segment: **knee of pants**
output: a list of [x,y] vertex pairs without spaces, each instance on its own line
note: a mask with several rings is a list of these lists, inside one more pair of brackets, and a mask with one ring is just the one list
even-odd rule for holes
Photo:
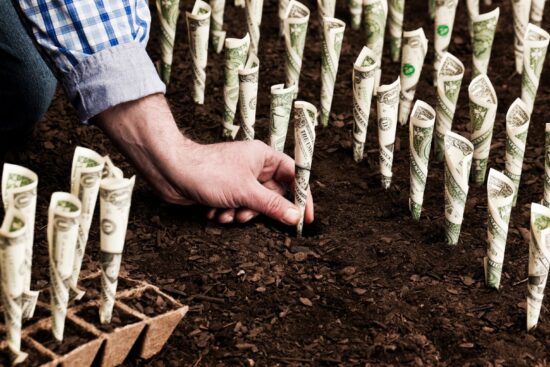
[[30,132],[41,119],[49,107],[55,93],[56,85],[56,80],[51,72],[44,64],[43,67],[38,67],[35,63],[34,67],[26,67],[18,72],[10,75],[4,75],[5,82],[0,87],[0,131],[9,132],[17,132],[26,133]]

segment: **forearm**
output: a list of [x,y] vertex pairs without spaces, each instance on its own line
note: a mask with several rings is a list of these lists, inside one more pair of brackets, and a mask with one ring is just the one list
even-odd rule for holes
[[[94,121],[149,182],[154,189],[167,201],[177,203],[182,203],[181,192],[170,192],[163,183],[171,181],[171,175],[167,174],[173,171],[173,167],[168,166],[176,156],[182,159],[193,157],[199,145],[183,135],[179,130],[177,126],[164,96],[160,94],[156,94],[115,106],[99,114]],[[186,166],[185,162],[181,161],[182,168]]]

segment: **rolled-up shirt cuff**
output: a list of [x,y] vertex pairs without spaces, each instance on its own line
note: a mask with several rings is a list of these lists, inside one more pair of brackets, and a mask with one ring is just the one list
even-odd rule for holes
[[62,75],[61,82],[67,96],[78,112],[79,118],[84,122],[109,108],[125,102],[132,101],[156,93],[165,93],[166,87],[159,77],[154,65],[142,44],[136,43],[130,43],[111,47],[87,57],[80,62],[69,72]]

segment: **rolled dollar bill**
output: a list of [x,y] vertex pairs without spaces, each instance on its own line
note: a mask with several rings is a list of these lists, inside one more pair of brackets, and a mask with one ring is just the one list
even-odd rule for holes
[[39,292],[31,290],[31,283],[32,263],[34,240],[34,227],[36,211],[38,176],[33,171],[21,166],[9,164],[4,164],[3,169],[1,191],[4,208],[7,212],[9,206],[13,206],[22,213],[25,218],[26,227],[26,233],[24,239],[24,268],[20,269],[20,274],[24,287],[22,303],[23,311],[23,319],[28,319],[33,317]]
[[100,321],[103,325],[111,322],[112,313],[114,306],[122,254],[124,246],[127,229],[128,221],[133,189],[135,182],[135,176],[129,179],[112,178],[103,180],[100,187],[100,245],[101,267],[101,282]]
[[354,159],[357,163],[363,160],[364,150],[367,134],[367,130],[371,104],[374,87],[376,70],[377,66],[376,61],[376,55],[368,47],[364,46],[360,54],[356,60],[353,67],[353,114],[354,118],[353,137],[353,151]]
[[71,284],[78,234],[81,209],[80,201],[73,194],[57,192],[52,195],[48,213],[48,221],[47,234],[49,251],[50,281],[50,290],[52,321],[52,331],[54,338],[60,342],[63,340],[65,322],[69,298],[69,289]]
[[318,10],[319,14],[319,18],[321,25],[323,22],[323,18],[327,17],[330,18],[334,18],[335,14],[336,2],[336,0],[317,0]]
[[545,4],[546,0],[532,0],[531,2],[530,17],[530,23],[540,27],[541,25],[542,19],[544,12]]
[[545,127],[545,164],[544,187],[544,195],[542,203],[545,207],[550,207],[550,123],[547,123]]
[[470,37],[473,41],[473,21],[475,17],[479,15],[479,0],[466,0],[466,3],[468,15],[468,24]]
[[286,83],[287,86],[295,85],[295,99],[299,90],[299,81],[301,70],[306,37],[310,14],[309,9],[301,3],[295,0],[291,0],[288,4],[285,14],[283,31],[285,43],[285,61]]
[[467,196],[469,188],[468,182],[473,155],[474,148],[470,141],[463,137],[448,130],[444,137],[445,145],[444,153],[445,157],[445,227],[447,241],[449,245],[456,245],[459,239],[465,206]]
[[433,20],[435,18],[436,4],[436,0],[428,0],[428,10],[430,18],[431,19]]
[[320,119],[323,126],[328,126],[329,116],[330,114],[339,62],[345,28],[345,22],[334,18],[325,17],[323,20],[323,31],[321,63],[321,79],[322,83],[321,90],[321,110]]
[[205,69],[207,64],[208,52],[209,30],[210,26],[211,8],[209,4],[201,0],[196,0],[192,12],[186,12],[190,53],[192,62],[193,82],[192,96],[195,103],[200,104],[204,104],[204,98],[206,78],[206,74]]
[[283,83],[271,86],[270,122],[270,146],[277,151],[284,152],[285,145],[290,117],[294,95],[295,86],[291,86],[286,89]]
[[523,70],[522,79],[521,98],[525,103],[530,114],[532,113],[537,92],[540,80],[540,77],[546,56],[550,39],[550,35],[544,30],[530,23],[525,30],[525,37],[523,41]]
[[121,169],[115,166],[114,164],[108,155],[107,155],[103,157],[104,161],[104,168],[102,174],[102,179],[109,178],[123,178],[123,174]]
[[487,74],[488,65],[490,60],[491,52],[496,29],[497,24],[499,17],[499,8],[497,8],[492,11],[484,14],[473,16],[472,21],[472,46],[473,50],[472,54],[473,60],[473,69],[472,73],[474,77],[480,74]]
[[438,71],[437,85],[436,90],[437,95],[436,110],[436,121],[434,145],[434,157],[436,161],[442,161],[444,156],[444,147],[445,149],[444,139],[446,132],[451,129],[458,98],[464,73],[464,67],[461,61],[451,54],[447,52],[443,58]]
[[295,162],[295,203],[300,210],[301,218],[297,226],[297,232],[298,236],[302,235],[304,220],[304,216],[309,187],[309,181],[311,170],[316,135],[315,131],[317,116],[317,108],[308,102],[300,101],[294,102],[295,142],[294,156]]
[[377,69],[375,74],[374,95],[376,95],[378,87],[380,83],[382,53],[383,51],[385,31],[388,13],[388,5],[387,0],[363,0],[363,21],[365,26],[366,36],[366,46],[373,51],[376,56]]
[[405,0],[389,0],[389,22],[390,44],[390,53],[392,62],[398,62],[401,54],[402,33],[405,4]]
[[530,115],[525,104],[521,99],[517,98],[508,109],[506,117],[506,143],[505,166],[504,172],[514,183],[515,187],[513,205],[514,207],[517,200],[525,150],[530,121]]
[[81,147],[77,147],[73,157],[71,175],[71,194],[78,198],[81,204],[81,213],[79,221],[77,244],[73,265],[71,280],[70,298],[78,301],[86,293],[78,288],[78,281],[85,252],[92,220],[94,215],[100,184],[104,168],[104,158],[94,151]]
[[21,332],[23,316],[23,300],[25,289],[24,278],[20,275],[21,269],[26,269],[25,247],[27,243],[26,215],[12,205],[10,205],[7,210],[0,231],[0,254],[1,296],[4,314],[6,333],[6,339],[9,350],[12,355],[12,366],[22,362],[27,358],[27,354],[21,351]]
[[348,6],[351,18],[351,28],[354,30],[359,30],[361,26],[362,11],[363,5],[362,6],[363,2],[362,0],[348,0]]
[[471,129],[471,141],[474,147],[472,180],[476,185],[481,185],[485,180],[487,165],[491,144],[498,102],[496,94],[492,84],[486,74],[480,74],[472,80],[468,88]]
[[529,254],[528,277],[527,312],[527,331],[530,331],[537,326],[547,281],[550,264],[550,209],[541,205],[536,203],[531,203],[531,216],[530,221],[531,227],[530,234]]
[[245,0],[234,0],[234,5],[237,7],[245,8],[246,5]]
[[221,53],[225,41],[226,33],[223,29],[224,16],[225,4],[225,0],[211,0],[209,1],[211,8],[210,38],[212,46],[216,53]]
[[413,108],[410,121],[409,132],[410,166],[410,192],[409,207],[414,220],[419,220],[421,214],[424,194],[428,173],[428,168],[429,158],[435,122],[435,110],[429,105],[421,100],[417,100]]
[[248,33],[243,39],[227,38],[225,41],[225,54],[224,77],[224,103],[223,126],[223,137],[228,138],[235,139],[239,129],[234,123],[239,96],[239,82],[238,71],[243,68],[247,60],[250,40]]
[[164,83],[169,84],[170,79],[175,37],[176,34],[177,22],[179,15],[179,0],[157,0],[156,5],[159,18],[161,33],[160,39],[161,47],[161,61],[159,67],[160,76]]
[[456,0],[436,0],[435,24],[434,47],[435,51],[434,62],[434,85],[437,85],[438,73],[441,64],[446,53],[451,40],[455,18],[458,1]]
[[380,169],[382,186],[386,189],[390,188],[392,177],[392,172],[393,156],[397,124],[399,99],[400,85],[399,76],[396,81],[388,85],[382,85],[378,87],[377,100],[378,133],[380,153]]
[[490,168],[487,184],[488,203],[487,246],[487,255],[484,259],[485,282],[488,287],[499,289],[500,285],[503,264],[510,217],[515,188],[514,184],[507,176],[500,172]]
[[289,2],[289,0],[278,0],[278,7],[279,27],[279,32],[280,36],[284,36],[284,21],[286,17],[286,13]]
[[413,102],[415,93],[417,87],[424,63],[425,57],[427,53],[428,41],[422,28],[411,31],[407,31],[403,33],[403,43],[401,59],[401,70],[400,74],[401,86],[399,112],[399,121],[402,126],[407,123]]
[[245,3],[246,18],[248,30],[250,37],[250,52],[258,56],[258,48],[260,37],[260,27],[262,18],[263,10],[263,0],[246,0]]
[[529,16],[531,5],[531,0],[512,0],[512,7],[514,27],[514,47],[516,70],[517,74],[522,74],[523,68],[523,42],[526,28],[529,22]]
[[243,69],[238,70],[239,80],[239,107],[242,123],[241,128],[243,136],[243,140],[254,140],[254,128],[256,117],[257,94],[258,90],[259,72],[259,61],[257,57],[254,53],[251,53]]

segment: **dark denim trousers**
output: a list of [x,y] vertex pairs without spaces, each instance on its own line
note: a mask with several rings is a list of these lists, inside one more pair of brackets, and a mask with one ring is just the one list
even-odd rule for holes
[[52,100],[56,86],[56,81],[52,73],[40,55],[23,25],[13,5],[10,0],[0,0],[0,145],[6,145],[18,138],[24,137],[29,134],[48,108]]

